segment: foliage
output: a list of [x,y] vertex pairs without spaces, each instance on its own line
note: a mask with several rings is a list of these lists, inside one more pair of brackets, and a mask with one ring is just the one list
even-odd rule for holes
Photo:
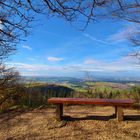
[[140,103],[140,86],[136,86],[134,87],[130,90],[129,94],[127,94],[128,97],[134,100],[139,103]]
[[[140,86],[131,86],[133,87],[127,86],[127,84],[114,83],[108,82],[85,82],[85,85],[89,84],[88,85],[88,89],[87,87],[85,92],[75,91],[80,93],[76,94],[75,92],[76,97],[93,98],[108,98],[117,99],[115,98],[120,99],[132,99],[136,102],[140,102]],[[90,89],[89,87],[90,85]]]
[[8,99],[7,97],[1,106],[1,110],[18,107],[18,106],[21,108],[27,107],[25,108],[34,108],[42,106],[48,106],[47,101],[48,98],[55,97],[61,97],[88,98],[101,98],[120,99],[132,99],[138,103],[140,103],[140,86],[136,86],[126,89],[121,89],[111,88],[109,87],[110,83],[109,82],[108,87],[106,82],[106,84],[106,86],[96,86],[100,84],[105,84],[105,83],[94,83],[94,87],[90,88],[90,91],[86,89],[85,88],[85,92],[78,90],[78,91],[66,86],[50,84],[40,83],[32,83],[32,82],[25,85],[21,84],[17,84],[17,86],[14,85],[14,89],[12,91],[9,87],[9,94],[5,94],[8,92],[5,92],[4,94],[0,92],[1,94],[0,98],[2,99],[2,95],[8,95]]
[[73,97],[74,90],[70,88],[58,85],[54,85],[44,84],[43,85],[38,83],[31,83],[27,85],[26,86],[24,96],[21,97],[21,104],[19,105],[24,106],[26,106],[30,108],[31,106],[31,108],[38,107],[42,105],[47,105],[47,99],[53,97]]
[[23,97],[24,90],[24,86],[21,82],[21,78],[18,72],[14,71],[14,69],[5,69],[4,67],[2,72],[1,70],[0,81],[0,105],[1,109],[7,108],[15,104],[16,104],[20,103],[21,97],[22,95]]

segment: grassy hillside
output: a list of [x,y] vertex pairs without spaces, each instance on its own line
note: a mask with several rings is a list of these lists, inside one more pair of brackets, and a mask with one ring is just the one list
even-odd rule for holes
[[16,94],[13,94],[14,96],[2,104],[0,110],[4,110],[6,109],[19,107],[22,108],[24,107],[29,108],[35,108],[43,105],[44,106],[48,105],[47,103],[47,99],[53,97],[61,97],[90,98],[108,98],[117,99],[115,98],[122,99],[132,99],[139,103],[140,101],[140,86],[136,86],[127,84],[116,83],[106,82],[79,82],[74,84],[70,83],[56,84],[50,84],[44,83],[35,82],[31,83],[26,83],[24,88],[21,88],[24,90],[22,90]]

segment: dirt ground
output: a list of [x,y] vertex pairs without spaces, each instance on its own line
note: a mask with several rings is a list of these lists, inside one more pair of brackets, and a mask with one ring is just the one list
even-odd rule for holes
[[106,107],[84,106],[64,106],[64,116],[65,116],[63,121],[59,122],[54,119],[55,115],[55,109],[53,108],[41,109],[37,109],[32,111],[24,112],[12,112],[8,113],[0,114],[0,140],[119,140],[140,140],[140,111],[134,110],[124,109],[125,121],[121,122],[117,122],[115,118],[112,114],[114,113],[114,107]]

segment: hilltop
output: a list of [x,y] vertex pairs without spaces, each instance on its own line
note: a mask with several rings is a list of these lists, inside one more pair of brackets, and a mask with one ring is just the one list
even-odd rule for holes
[[54,108],[36,109],[35,110],[22,112],[22,111],[11,112],[3,114],[0,114],[0,139],[19,140],[33,139],[36,140],[67,140],[98,140],[109,140],[107,139],[116,140],[123,140],[127,139],[132,140],[140,140],[140,115],[139,117],[140,112],[136,110],[125,109],[125,121],[119,123],[111,116],[114,112],[114,108],[110,107],[106,107],[84,106],[65,106],[64,111],[65,118],[63,121],[59,122],[54,119],[55,114],[54,113]]

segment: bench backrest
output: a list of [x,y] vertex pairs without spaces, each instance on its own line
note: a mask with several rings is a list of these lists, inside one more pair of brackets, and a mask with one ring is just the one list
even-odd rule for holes
[[115,99],[103,99],[87,98],[50,98],[49,100],[48,98],[48,103],[59,104],[87,104],[100,105],[115,106],[130,106],[134,104],[134,101],[133,100],[129,100]]

